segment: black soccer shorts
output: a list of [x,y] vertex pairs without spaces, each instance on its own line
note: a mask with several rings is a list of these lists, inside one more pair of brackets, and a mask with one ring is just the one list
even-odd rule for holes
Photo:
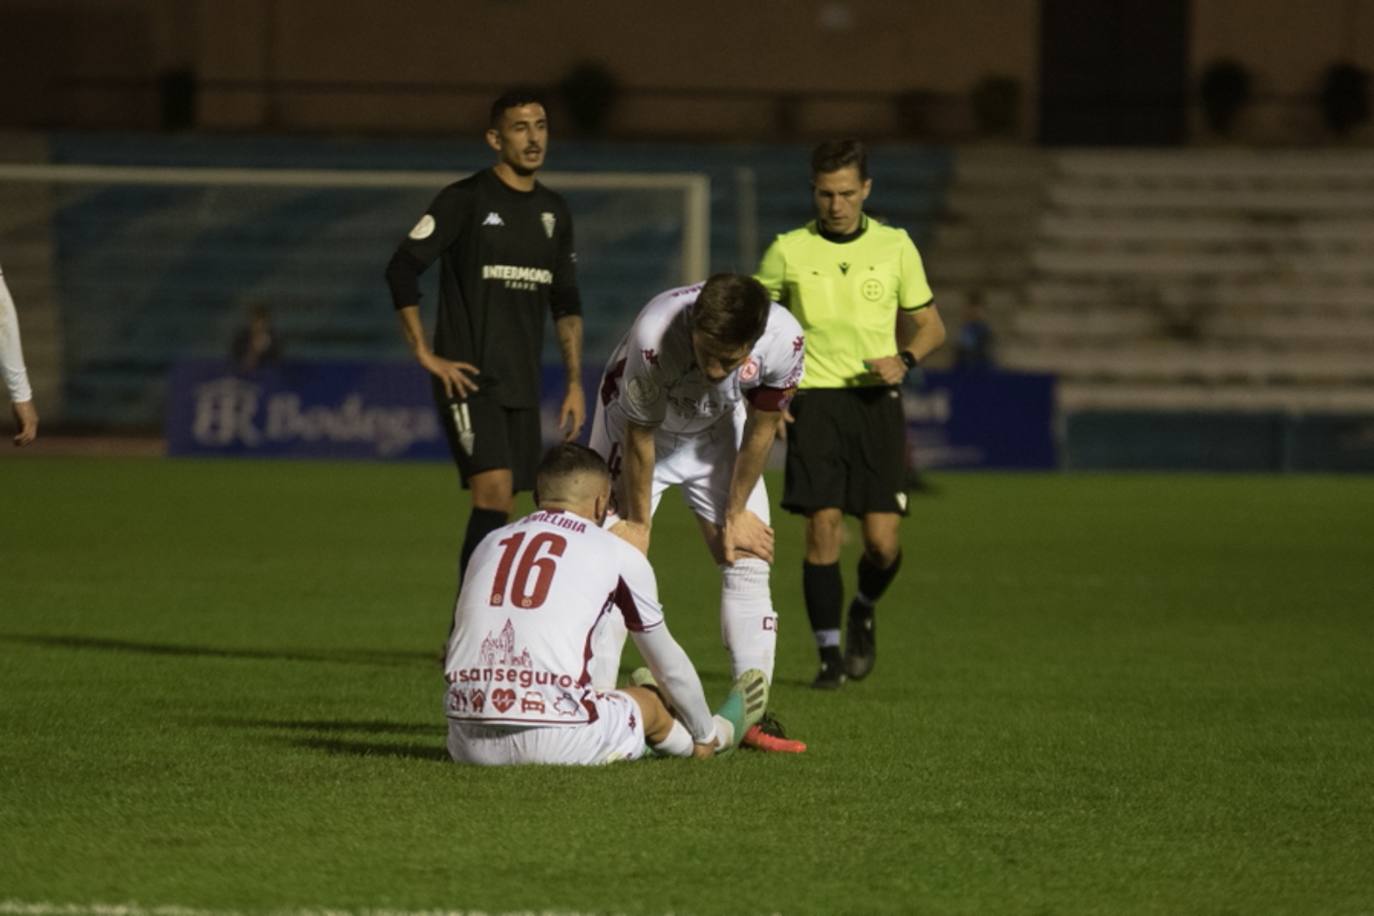
[[820,509],[838,508],[855,517],[878,512],[908,513],[905,483],[905,422],[899,388],[892,386],[868,386],[848,389],[803,389],[793,400],[790,409],[795,421],[788,426],[783,509],[804,515]]
[[512,472],[513,492],[533,490],[536,470],[542,453],[541,413],[537,407],[523,408],[505,408],[493,397],[478,392],[465,398],[448,397],[436,380],[435,398],[443,427],[464,488],[469,489],[472,475],[486,471],[508,469]]

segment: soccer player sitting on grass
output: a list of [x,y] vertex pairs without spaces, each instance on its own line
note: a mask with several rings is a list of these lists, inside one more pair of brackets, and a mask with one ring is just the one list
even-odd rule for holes
[[[743,671],[717,715],[710,713],[697,672],[666,626],[652,569],[642,552],[602,528],[610,500],[610,474],[599,454],[578,444],[564,444],[548,451],[535,473],[537,511],[488,535],[474,553],[456,605],[454,631],[446,655],[448,750],[455,761],[487,765],[538,763],[592,765],[639,758],[650,748],[663,755],[703,758],[734,747],[766,708],[768,684],[762,671]],[[636,686],[598,691],[592,682],[598,631],[614,617],[628,629],[653,673],[636,672]]]

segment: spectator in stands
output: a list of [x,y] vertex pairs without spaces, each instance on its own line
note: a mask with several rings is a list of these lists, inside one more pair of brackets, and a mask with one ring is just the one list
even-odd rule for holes
[[985,370],[993,367],[993,332],[986,320],[984,304],[980,293],[976,290],[971,292],[963,310],[963,319],[956,340],[955,368],[961,370]]
[[235,335],[231,350],[231,358],[235,366],[242,372],[252,372],[261,367],[279,362],[281,358],[281,346],[279,337],[273,329],[269,310],[264,305],[256,304],[249,309],[249,323]]
[[39,419],[33,399],[22,351],[17,313],[13,300],[5,283],[2,269],[0,269],[0,370],[10,395],[17,431],[13,441],[16,447],[27,446],[36,439]]
[[[802,591],[821,660],[813,686],[829,690],[868,675],[875,662],[875,606],[897,574],[901,558],[899,524],[907,509],[904,451],[905,422],[899,388],[907,373],[944,342],[945,332],[916,247],[904,230],[882,225],[863,213],[871,188],[864,145],[855,139],[823,143],[813,151],[811,170],[815,221],[777,238],[764,255],[757,275],[772,297],[792,311],[804,330],[805,373],[791,408],[782,508],[807,517]],[[839,565],[845,513],[861,518],[864,550],[858,566],[858,592],[850,605],[845,653],[840,648],[844,588]]]

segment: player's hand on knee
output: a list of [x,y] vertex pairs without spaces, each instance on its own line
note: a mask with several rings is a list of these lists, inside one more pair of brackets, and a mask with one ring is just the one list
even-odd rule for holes
[[650,540],[650,528],[642,523],[623,520],[614,525],[611,529],[611,533],[620,537],[635,547],[647,556]]
[[747,509],[727,517],[722,534],[722,550],[724,561],[731,565],[745,553],[750,554],[771,564],[773,560],[774,550],[774,531],[753,512]]

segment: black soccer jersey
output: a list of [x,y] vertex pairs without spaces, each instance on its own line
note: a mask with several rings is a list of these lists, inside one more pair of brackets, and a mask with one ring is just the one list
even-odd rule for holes
[[576,284],[572,220],[564,200],[541,184],[526,193],[509,187],[489,168],[444,188],[399,247],[386,273],[396,309],[418,303],[418,275],[437,258],[441,259],[440,291],[433,347],[437,356],[472,363],[480,369],[477,381],[483,395],[495,396],[505,407],[537,407],[545,310],[556,318],[580,314],[580,299]]

